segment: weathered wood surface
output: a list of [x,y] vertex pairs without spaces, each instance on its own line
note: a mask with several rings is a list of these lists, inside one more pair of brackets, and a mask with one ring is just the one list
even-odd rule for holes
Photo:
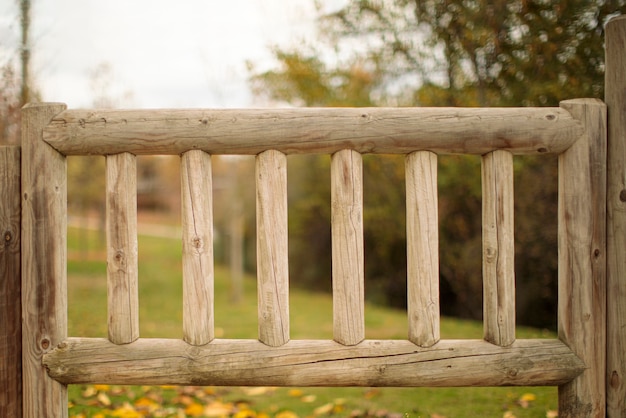
[[610,20],[606,27],[606,52],[605,99],[608,110],[608,156],[607,221],[607,316],[607,416],[611,418],[626,417],[626,348],[626,69],[626,15]]
[[21,290],[21,259],[20,255],[21,237],[21,183],[20,146],[0,146],[0,194],[3,198],[0,208],[0,342],[0,398],[0,416],[22,418],[22,375]]
[[244,154],[255,155],[268,149],[275,149],[286,154],[299,153],[332,153],[345,149],[353,149],[362,153],[407,153],[419,150],[428,150],[438,153],[465,153],[481,155],[497,149],[505,149],[515,154],[560,153],[568,148],[582,133],[580,125],[567,112],[558,108],[300,108],[275,110],[259,109],[203,110],[69,110],[57,116],[45,131],[45,140],[58,150],[67,155],[102,154],[129,152],[136,154],[179,154],[192,149],[200,149],[212,154]]
[[499,150],[483,155],[482,160],[482,184],[483,196],[482,200],[483,260],[483,309],[484,337],[486,341],[502,346],[507,346],[515,342],[515,305],[514,222],[513,158],[512,154],[506,151]]
[[129,153],[123,153],[106,156],[106,204],[107,272],[108,326],[109,339],[115,344],[127,344],[139,338],[138,276],[137,212],[137,179],[136,156]]
[[559,417],[604,417],[606,408],[605,372],[606,368],[606,115],[606,106],[598,99],[581,99],[562,102],[561,106],[571,112],[574,117],[580,118],[588,133],[559,157],[559,193],[558,226],[559,230],[558,249],[559,254],[558,328],[559,338],[569,346],[587,366],[587,370],[574,380],[559,387]]
[[405,161],[407,229],[407,308],[409,324],[409,340],[422,347],[429,347],[438,342],[440,338],[439,270],[438,200],[437,177],[437,155],[428,151],[418,151],[408,155]]
[[259,329],[259,340],[270,346],[280,346],[289,341],[289,291],[287,201],[287,159],[285,155],[275,150],[268,150],[256,156],[256,175],[257,257],[258,321]]
[[202,345],[211,341],[214,337],[214,281],[213,236],[212,187],[211,156],[200,150],[192,150],[182,155],[181,163],[182,223],[183,301],[183,328],[184,340],[193,345]]
[[280,347],[269,347],[255,340],[226,340],[216,339],[204,346],[191,346],[180,340],[152,339],[140,339],[129,345],[115,345],[104,339],[70,338],[45,357],[44,362],[51,376],[63,383],[153,384],[246,386],[251,385],[290,386],[488,386],[515,385],[556,385],[572,380],[586,368],[566,345],[559,341],[546,339],[519,340],[506,349],[480,340],[443,340],[430,348],[421,348],[409,341],[399,340],[366,340],[355,346],[345,346],[330,340],[293,340]]
[[331,210],[333,321],[333,333],[335,341],[347,345],[355,345],[363,340],[365,331],[364,318],[364,267],[362,157],[358,152],[351,150],[343,150],[331,155]]
[[65,386],[49,378],[41,362],[43,354],[55,347],[67,337],[67,295],[66,291],[67,247],[66,243],[67,217],[66,158],[41,140],[43,129],[54,116],[65,109],[65,104],[32,104],[24,107],[22,111],[22,226],[22,342],[23,396],[23,416],[29,418],[52,417],[67,417],[67,390]]

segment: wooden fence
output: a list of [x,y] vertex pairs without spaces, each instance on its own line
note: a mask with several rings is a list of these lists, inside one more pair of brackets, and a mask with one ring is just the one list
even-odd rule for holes
[[[606,104],[596,99],[568,100],[556,108],[409,108],[246,110],[67,110],[63,104],[37,104],[24,107],[20,173],[20,148],[0,148],[3,204],[0,208],[2,279],[2,416],[66,417],[68,384],[88,383],[133,384],[322,386],[455,386],[559,385],[559,417],[626,417],[624,376],[626,372],[626,169],[626,18],[617,18],[607,25]],[[439,330],[439,282],[436,156],[447,152],[482,155],[483,225],[484,336],[483,340],[441,340]],[[143,339],[139,337],[137,278],[136,157],[141,154],[176,154],[181,156],[183,246],[183,339]],[[297,153],[331,153],[331,178],[334,340],[289,340],[286,155]],[[361,161],[362,153],[393,153],[406,155],[408,278],[408,340],[364,340],[364,282]],[[516,339],[513,222],[513,154],[559,154],[559,294],[557,339]],[[256,155],[257,214],[258,340],[215,339],[213,324],[213,287],[211,154]],[[67,337],[66,248],[67,212],[66,155],[106,155],[106,208],[109,339]]]

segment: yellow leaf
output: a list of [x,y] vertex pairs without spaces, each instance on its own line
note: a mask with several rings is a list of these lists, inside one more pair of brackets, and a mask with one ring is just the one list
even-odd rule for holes
[[108,396],[104,392],[100,392],[97,396],[97,399],[102,405],[106,406],[110,406],[111,404],[111,402]]
[[292,389],[288,391],[288,396],[295,397],[299,397],[303,395],[303,394],[302,390],[298,389]]
[[522,395],[518,401],[519,405],[523,408],[527,408],[531,405],[529,404],[536,399],[535,395],[531,393],[527,393],[523,395]]
[[255,396],[264,395],[268,393],[268,392],[275,391],[275,387],[259,387],[245,388],[245,387],[241,389],[246,395],[251,396]]
[[190,415],[194,417],[198,417],[202,415],[204,410],[204,407],[200,404],[195,402],[190,404],[184,410],[185,414]]
[[96,413],[98,414],[95,414],[91,417],[94,418],[105,418],[105,415],[100,413]]
[[293,412],[289,411],[283,411],[275,415],[275,418],[299,418],[298,415]]
[[233,418],[257,418],[257,416],[255,412],[249,409],[242,409],[233,415]]
[[330,413],[333,409],[334,405],[333,403],[329,403],[318,407],[314,409],[313,413],[315,414],[313,415],[321,415]]
[[85,397],[83,398],[88,398],[93,396],[97,394],[98,391],[92,386],[88,386],[86,389],[81,392],[81,396]]
[[503,416],[503,418],[516,418],[512,411],[506,411]]
[[205,407],[203,411],[204,415],[210,417],[219,417],[226,416],[230,414],[232,410],[232,404],[225,404],[219,401],[215,401]]
[[305,403],[311,403],[315,401],[316,400],[316,396],[314,395],[305,395],[307,396],[303,396],[300,400]]
[[112,412],[112,416],[122,418],[142,418],[142,415],[133,408],[130,404],[126,403],[121,407],[116,409]]
[[94,385],[93,388],[98,391],[107,391],[110,389],[110,385],[104,384],[96,384],[98,385]]
[[550,410],[546,412],[546,418],[558,418],[558,411]]

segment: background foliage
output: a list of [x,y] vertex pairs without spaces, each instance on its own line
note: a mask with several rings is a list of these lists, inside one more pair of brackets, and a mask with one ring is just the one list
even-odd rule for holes
[[[603,97],[604,25],[612,15],[626,12],[626,1],[486,0],[352,0],[339,10],[319,17],[321,41],[289,49],[275,48],[277,68],[255,72],[250,80],[256,94],[279,103],[301,106],[557,106],[560,100],[582,97]],[[517,312],[519,323],[556,328],[557,160],[553,157],[528,157],[515,159],[515,185]],[[482,316],[480,159],[475,157],[439,156],[441,303],[443,314],[475,318]],[[401,308],[406,304],[406,259],[404,213],[404,173],[402,157],[364,158],[364,211],[366,266],[366,298]],[[328,163],[324,156],[299,160],[289,178],[291,188],[300,191],[297,206],[303,208],[290,214],[293,282],[307,287],[329,288],[330,254]],[[307,264],[306,259],[323,260]]]

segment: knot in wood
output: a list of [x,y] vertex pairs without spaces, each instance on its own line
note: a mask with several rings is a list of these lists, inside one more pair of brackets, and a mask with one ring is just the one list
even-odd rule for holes
[[12,240],[12,235],[11,231],[5,231],[4,236],[4,240],[7,244],[8,243]]
[[45,338],[41,340],[41,347],[43,350],[47,350],[50,346],[50,340],[46,338]]

